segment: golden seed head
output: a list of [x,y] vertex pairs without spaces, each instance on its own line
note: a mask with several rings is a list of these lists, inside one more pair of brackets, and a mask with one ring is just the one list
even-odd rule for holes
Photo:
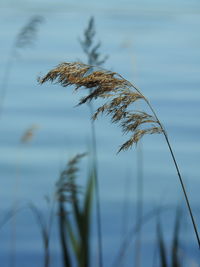
[[110,116],[112,123],[119,123],[122,129],[123,133],[127,133],[131,132],[131,138],[120,147],[119,151],[126,150],[136,143],[146,134],[163,133],[163,128],[157,118],[142,111],[130,111],[130,105],[134,104],[136,101],[141,100],[148,102],[146,98],[141,94],[139,90],[117,73],[98,68],[78,62],[73,63],[62,63],[48,73],[42,78],[38,80],[42,84],[47,81],[56,82],[65,87],[72,85],[75,86],[75,91],[81,88],[88,89],[88,94],[79,100],[79,105],[89,102],[92,100],[99,98],[105,99],[106,103],[100,106],[95,112],[92,117],[93,120],[97,119],[98,115],[103,113]]

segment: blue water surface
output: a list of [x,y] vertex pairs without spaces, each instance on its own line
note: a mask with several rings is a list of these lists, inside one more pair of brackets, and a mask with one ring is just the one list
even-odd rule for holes
[[[87,61],[79,43],[91,15],[95,17],[96,33],[96,40],[101,42],[101,53],[109,56],[104,68],[118,72],[138,86],[150,101],[157,112],[167,131],[185,181],[197,224],[200,226],[199,206],[200,122],[200,74],[200,37],[199,33],[200,23],[200,2],[196,0],[154,1],[145,0],[107,1],[74,1],[70,0],[48,1],[1,0],[0,33],[1,42],[0,51],[1,57],[0,86],[1,90],[12,47],[17,34],[33,15],[43,16],[43,22],[39,25],[36,39],[33,46],[25,49],[19,49],[17,59],[11,58],[10,70],[6,84],[6,93],[3,105],[3,112],[0,119],[0,166],[1,182],[0,191],[1,215],[2,221],[6,213],[14,204],[22,208],[15,219],[9,221],[0,231],[0,266],[10,266],[13,255],[15,255],[15,266],[43,266],[43,250],[40,232],[34,217],[28,208],[28,203],[35,203],[47,217],[48,212],[45,199],[45,195],[51,195],[60,172],[70,158],[77,153],[87,151],[91,138],[89,111],[87,106],[75,107],[81,95],[72,93],[72,88],[62,88],[58,85],[46,84],[42,86],[38,85],[37,78],[61,62],[78,60]],[[112,266],[123,237],[132,229],[135,223],[135,215],[138,196],[138,167],[137,163],[138,149],[134,148],[129,151],[116,154],[119,147],[127,138],[116,125],[110,125],[109,118],[101,117],[96,124],[99,178],[102,210],[104,266]],[[143,209],[144,215],[158,207],[164,211],[162,215],[163,229],[167,244],[170,244],[174,221],[175,209],[180,203],[183,208],[183,217],[180,254],[185,256],[185,266],[199,266],[200,259],[197,244],[178,179],[168,148],[162,135],[145,136],[142,142],[143,167]],[[142,227],[142,266],[158,266],[158,252],[156,248],[156,236],[155,229],[156,221],[155,216]],[[51,246],[52,266],[61,266],[60,249],[55,225]],[[35,134],[30,142],[23,144],[19,142],[26,130],[36,124]],[[126,254],[123,266],[134,266],[134,240]],[[81,168],[80,184],[84,185],[87,173],[88,160],[84,158]],[[91,242],[94,266],[97,255],[95,225]],[[13,248],[13,230],[16,226],[15,248]]]

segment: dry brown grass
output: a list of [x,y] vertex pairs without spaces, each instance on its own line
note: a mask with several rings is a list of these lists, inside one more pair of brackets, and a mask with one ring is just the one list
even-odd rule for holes
[[64,87],[74,85],[76,90],[81,88],[88,89],[88,94],[79,100],[79,105],[86,103],[98,98],[102,98],[105,100],[105,104],[101,105],[95,112],[92,118],[97,119],[98,115],[103,113],[111,116],[111,121],[119,124],[124,134],[130,133],[131,135],[129,139],[125,143],[121,145],[119,151],[128,149],[138,142],[144,135],[164,132],[162,126],[155,115],[150,115],[147,113],[140,111],[130,111],[129,107],[138,100],[142,100],[148,102],[138,89],[134,90],[134,86],[117,73],[108,71],[78,62],[73,63],[63,63],[59,65],[46,74],[44,77],[39,79],[40,84],[50,81],[59,83]]

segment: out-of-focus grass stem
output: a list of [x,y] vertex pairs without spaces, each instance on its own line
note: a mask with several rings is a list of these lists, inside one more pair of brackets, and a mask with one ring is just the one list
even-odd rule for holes
[[[102,267],[103,265],[103,257],[102,236],[102,227],[101,222],[102,224],[101,214],[100,195],[100,191],[98,173],[98,165],[97,150],[96,131],[95,124],[93,120],[91,120],[91,132],[92,148],[93,168],[95,183],[96,200],[97,222],[98,248],[99,266]],[[80,40],[80,43],[85,54],[87,58],[87,63],[91,65],[101,66],[106,60],[108,56],[102,57],[98,50],[100,46],[100,42],[99,41],[96,45],[94,39],[96,33],[95,30],[95,26],[94,19],[95,18],[91,17],[88,22],[88,25],[84,32],[84,36],[83,40]],[[92,101],[88,103],[88,104],[90,115],[91,118],[94,112],[93,106],[93,102]],[[90,89],[90,93],[92,93],[92,89]]]
[[140,141],[138,144],[136,154],[136,160],[137,160],[136,164],[137,168],[137,196],[136,215],[136,224],[137,224],[142,226],[138,229],[137,236],[135,244],[135,265],[133,265],[138,267],[141,266],[141,248],[142,240],[141,242],[142,236],[142,227],[143,207],[143,188],[144,184],[143,177],[143,155],[142,142],[140,139]]

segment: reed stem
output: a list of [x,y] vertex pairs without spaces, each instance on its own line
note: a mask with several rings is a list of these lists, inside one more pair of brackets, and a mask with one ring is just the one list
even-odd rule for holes
[[[97,223],[97,227],[98,245],[98,249],[99,267],[103,267],[103,256],[102,239],[102,235],[101,216],[100,195],[99,184],[98,176],[97,163],[97,150],[96,137],[96,133],[95,128],[94,121],[91,121],[91,129],[92,137],[93,159],[94,159],[93,162],[94,170],[93,168],[94,174],[96,196],[96,209],[97,217],[96,215]],[[92,118],[93,111],[93,107],[92,103],[93,102],[89,103],[89,108],[91,116]]]
[[197,240],[199,248],[200,250],[200,239],[197,228],[196,224],[192,210],[188,196],[183,180],[180,170],[173,151],[167,135],[167,133],[162,124],[158,118],[156,113],[148,100],[140,91],[138,88],[133,85],[132,85],[135,90],[143,96],[150,109],[157,120],[157,122],[160,126],[162,130],[168,147],[172,158],[174,163],[175,168],[177,172],[177,173],[181,186],[184,196],[187,206],[191,219],[193,226],[194,230]]
[[[103,267],[103,258],[102,237],[101,215],[100,197],[99,180],[98,176],[97,151],[96,133],[94,121],[91,121],[91,133],[93,165],[93,172],[95,185],[96,201],[96,213],[97,227],[98,249],[98,261],[99,267]],[[86,54],[88,64],[91,65],[96,65],[100,66],[101,65],[105,62],[107,57],[105,57],[101,59],[101,55],[99,52],[100,42],[96,44],[94,38],[96,33],[95,30],[95,24],[94,17],[91,17],[88,22],[88,25],[84,32],[84,37],[82,41],[80,39],[80,43],[84,53]],[[88,104],[89,107],[90,115],[92,118],[93,112],[93,105],[92,101]],[[90,93],[92,93],[92,89],[90,89]]]

